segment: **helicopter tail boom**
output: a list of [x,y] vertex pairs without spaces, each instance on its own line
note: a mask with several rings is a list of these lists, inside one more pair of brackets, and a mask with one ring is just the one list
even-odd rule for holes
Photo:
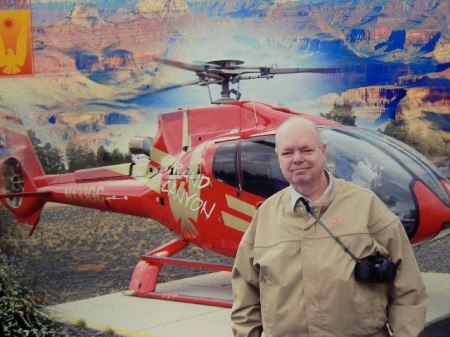
[[17,116],[0,112],[0,201],[10,212],[14,214],[18,222],[30,224],[34,228],[38,221],[43,207],[46,201],[46,196],[50,193],[38,191],[34,179],[45,174],[21,120]]

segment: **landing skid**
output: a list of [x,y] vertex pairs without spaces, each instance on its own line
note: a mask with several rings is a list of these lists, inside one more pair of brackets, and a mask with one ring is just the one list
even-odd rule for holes
[[180,239],[176,239],[142,256],[140,260],[136,266],[131,279],[129,287],[130,291],[126,294],[141,297],[181,302],[214,306],[230,308],[232,305],[232,301],[219,299],[167,293],[156,292],[156,287],[161,267],[166,264],[184,267],[197,268],[209,270],[231,272],[232,266],[223,264],[203,262],[181,259],[171,258],[169,257],[185,248],[189,245],[188,241]]

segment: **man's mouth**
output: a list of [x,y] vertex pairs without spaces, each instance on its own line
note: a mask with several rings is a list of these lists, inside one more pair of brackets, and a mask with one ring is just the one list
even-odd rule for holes
[[299,167],[292,169],[292,172],[295,172],[302,173],[307,171],[311,168],[309,167]]

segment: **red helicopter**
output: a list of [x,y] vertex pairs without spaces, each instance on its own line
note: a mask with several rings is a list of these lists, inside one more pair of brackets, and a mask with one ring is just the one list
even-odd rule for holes
[[[154,291],[162,264],[173,264],[215,270],[230,271],[232,266],[169,258],[191,243],[210,251],[234,258],[240,240],[258,206],[269,196],[287,186],[279,167],[274,150],[274,135],[277,128],[283,121],[293,116],[303,116],[318,123],[323,138],[328,144],[327,168],[337,177],[353,181],[360,161],[374,172],[370,175],[360,175],[357,183],[371,188],[401,220],[412,244],[417,244],[431,239],[450,223],[450,182],[435,165],[410,147],[377,131],[345,126],[330,120],[293,111],[287,108],[251,101],[239,101],[240,93],[229,86],[242,80],[257,78],[270,78],[278,74],[301,73],[332,73],[339,70],[328,68],[305,68],[244,67],[242,61],[227,60],[190,64],[164,59],[155,59],[162,63],[195,72],[198,77],[196,83],[202,85],[221,84],[221,98],[210,106],[185,109],[159,115],[158,130],[154,138],[137,139],[130,141],[130,152],[135,155],[145,155],[147,160],[112,166],[80,170],[73,173],[57,175],[46,175],[35,153],[20,118],[0,112],[0,149],[1,203],[16,216],[18,222],[31,224],[33,233],[46,201],[152,218],[177,234],[179,238],[153,250],[141,257],[132,275],[130,289],[136,296],[166,298]],[[173,296],[169,299],[212,305],[230,306],[230,302],[210,299]]]

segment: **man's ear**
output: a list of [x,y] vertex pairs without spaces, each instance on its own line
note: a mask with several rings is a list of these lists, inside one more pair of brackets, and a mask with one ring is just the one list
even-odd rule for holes
[[327,148],[327,144],[325,143],[323,143],[321,147],[322,152],[324,155],[325,156],[326,156]]

